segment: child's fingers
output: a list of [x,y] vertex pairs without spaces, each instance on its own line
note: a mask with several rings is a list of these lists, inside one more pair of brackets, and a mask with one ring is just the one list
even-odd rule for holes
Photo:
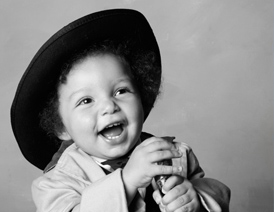
[[154,137],[151,137],[143,141],[143,142],[140,144],[145,146],[156,141],[161,141],[159,140],[165,141],[169,143],[172,143],[175,138],[176,137],[158,137],[152,136]]
[[145,148],[147,152],[152,152],[160,150],[170,150],[170,149],[174,150],[177,148],[174,148],[174,144],[171,143],[173,142],[170,142],[163,138],[156,137],[152,137],[148,139],[147,139],[140,144],[140,148],[141,147]]
[[149,154],[149,160],[154,163],[154,162],[158,162],[163,160],[175,158],[178,158],[182,156],[181,152],[176,150],[158,150],[160,151],[156,151]]
[[158,137],[151,137],[143,141],[140,145],[141,146],[146,146],[153,142],[157,141],[158,139]]
[[[174,176],[170,176],[165,183],[163,187],[163,193],[166,193],[176,186],[183,183],[184,181],[184,177],[183,177],[179,175],[172,175]],[[187,191],[183,192],[184,193]]]
[[154,172],[153,174],[154,176],[159,175],[167,175],[178,174],[182,171],[182,167],[172,166],[161,165],[157,165],[155,164],[153,168]]
[[154,191],[152,197],[153,195],[153,198],[157,204],[160,204],[162,199],[161,193],[160,193],[159,189],[158,189]]
[[162,197],[159,190],[158,189],[154,191],[152,196],[153,196],[154,201],[158,204],[161,212],[166,212],[165,207],[162,203]]
[[[170,179],[168,178],[163,187],[164,192],[166,192],[166,194],[163,198],[163,202],[164,204],[168,204],[170,203],[179,197],[184,197],[182,198],[187,199],[186,195],[194,198],[196,194],[196,193],[192,185],[188,180],[183,178],[179,178],[179,176],[171,176]],[[168,188],[172,187],[171,188],[171,189]]]
[[[145,147],[147,149],[154,148],[152,147],[156,148],[159,145],[165,145],[166,142],[166,145],[168,142],[163,139],[162,139],[158,137],[151,137],[143,141],[140,145],[141,147]],[[163,142],[161,144],[161,141],[166,141],[165,142],[164,144]]]
[[199,207],[199,202],[195,199],[184,199],[183,196],[176,199],[176,200],[171,203],[167,205],[164,205],[166,211],[187,211],[185,212],[191,211],[195,211],[199,210],[200,206]]
[[179,194],[167,197],[166,196],[167,194],[163,197],[162,202],[170,211],[171,211],[186,204],[191,201],[190,196],[185,194],[180,194],[179,196]]
[[182,202],[187,200],[189,198],[185,197],[183,197],[187,194],[188,190],[185,188],[181,186],[176,186],[178,187],[175,187],[169,191],[167,192],[163,189],[166,194],[165,195],[162,200],[163,204],[166,205],[170,204],[171,203],[177,199],[178,198],[179,198],[178,202],[179,201],[181,200]]
[[[179,208],[183,207],[191,209],[199,207],[199,203],[197,194],[191,183],[187,180],[180,184],[176,186],[166,193],[166,195],[162,198],[162,202],[166,207],[168,212],[169,211],[173,211]],[[171,181],[168,182],[171,184],[175,183],[171,177]],[[176,183],[179,182],[178,180]]]

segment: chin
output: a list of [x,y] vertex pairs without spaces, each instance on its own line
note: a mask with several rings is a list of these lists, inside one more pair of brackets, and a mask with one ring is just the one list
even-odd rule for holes
[[129,146],[128,148],[124,149],[126,148],[120,149],[118,149],[114,152],[113,153],[110,157],[110,159],[113,159],[121,157],[127,154],[130,150]]

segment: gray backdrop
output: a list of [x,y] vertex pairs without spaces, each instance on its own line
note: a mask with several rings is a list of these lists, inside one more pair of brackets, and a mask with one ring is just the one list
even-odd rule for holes
[[175,0],[171,1],[143,0],[88,0],[84,1],[64,0],[49,0],[45,1],[33,0],[24,1],[0,0],[0,62],[1,66],[0,89],[1,94],[0,115],[1,136],[0,149],[1,160],[0,165],[1,172],[0,179],[2,183],[0,191],[0,199],[1,211],[24,212],[34,211],[30,189],[32,180],[43,173],[26,161],[21,154],[11,131],[9,116],[9,109],[19,80],[30,61],[40,46],[54,33],[63,26],[79,17],[98,10],[112,8],[131,8],[139,10],[147,17],[157,37],[162,55],[164,80],[162,94],[145,125],[144,130],[158,135],[174,135],[178,140],[189,143],[193,148],[208,177],[216,178],[228,185],[232,189],[231,211],[239,212],[272,211],[273,207],[273,92],[273,0]]

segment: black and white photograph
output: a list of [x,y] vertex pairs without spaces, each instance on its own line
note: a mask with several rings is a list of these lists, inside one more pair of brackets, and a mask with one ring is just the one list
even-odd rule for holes
[[228,1],[206,0],[177,0],[173,1],[141,0],[85,0],[75,1],[69,0],[27,1],[1,0],[0,5],[0,49],[1,135],[0,148],[1,154],[0,197],[1,211],[22,212],[235,212],[273,212],[273,113],[273,74],[274,2],[269,0],[232,0]]

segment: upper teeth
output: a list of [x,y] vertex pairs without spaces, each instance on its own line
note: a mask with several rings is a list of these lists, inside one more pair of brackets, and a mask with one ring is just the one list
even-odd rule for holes
[[110,128],[111,127],[120,125],[120,123],[116,123],[112,124],[106,127],[106,128]]

